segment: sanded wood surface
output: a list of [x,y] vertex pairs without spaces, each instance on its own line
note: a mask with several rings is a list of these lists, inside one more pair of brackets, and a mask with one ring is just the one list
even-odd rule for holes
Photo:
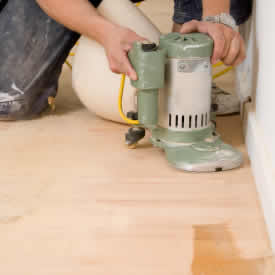
[[124,134],[128,127],[100,119],[86,111],[71,92],[70,85],[70,72],[66,70],[61,83],[61,92],[55,113],[33,121],[0,124],[1,155],[0,214],[0,266],[1,274],[37,274],[77,274],[81,275],[92,274],[104,275],[115,274],[127,275],[132,274],[180,274],[209,275],[228,274],[252,275],[273,274],[272,257],[264,222],[243,141],[240,118],[236,116],[218,119],[219,129],[224,139],[240,149],[245,155],[245,165],[240,169],[223,173],[203,174],[185,173],[170,167],[167,163],[161,150],[151,146],[147,137],[136,150],[129,150],[124,144]]
[[[184,173],[173,168],[168,165],[161,150],[151,146],[146,136],[137,150],[129,150],[124,144],[124,135],[128,127],[103,120],[85,110],[72,92],[69,69],[65,68],[61,81],[56,112],[33,121],[11,123],[0,122],[1,159],[0,204],[0,274],[11,275],[91,275],[156,275],[274,275],[274,264],[263,217],[241,133],[241,122],[239,116],[225,117],[218,120],[218,128],[224,139],[241,150],[245,156],[244,166],[240,169],[223,173],[201,174]],[[164,8],[166,1],[151,1],[152,10],[158,12],[162,23],[168,12]],[[232,76],[219,80],[227,87],[232,86]]]

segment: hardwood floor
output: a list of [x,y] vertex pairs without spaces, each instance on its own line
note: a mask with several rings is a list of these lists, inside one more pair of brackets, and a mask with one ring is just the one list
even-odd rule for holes
[[[1,155],[0,210],[0,273],[4,275],[76,275],[136,275],[275,275],[275,265],[266,230],[265,225],[242,136],[240,116],[223,117],[218,120],[218,128],[224,139],[244,152],[245,162],[241,169],[222,173],[202,174],[183,173],[169,166],[160,150],[151,146],[147,137],[136,150],[128,150],[124,144],[124,137],[127,127],[100,119],[84,109],[72,91],[70,72],[66,67],[61,80],[56,112],[33,121],[24,121],[16,123],[0,122]],[[143,6],[152,11],[152,18],[159,19],[163,25],[171,10],[165,10],[165,0],[151,0]],[[227,87],[232,86],[232,78],[220,79],[221,84]]]

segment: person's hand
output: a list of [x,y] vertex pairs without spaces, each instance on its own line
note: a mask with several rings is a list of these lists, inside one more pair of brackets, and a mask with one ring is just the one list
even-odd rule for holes
[[128,58],[128,53],[132,47],[134,42],[139,41],[145,41],[146,39],[138,35],[133,31],[129,29],[122,27],[118,26],[114,26],[111,33],[108,34],[105,39],[102,43],[105,49],[106,55],[108,59],[110,70],[115,73],[122,73],[126,74],[129,78],[133,80],[137,80],[137,75],[135,71],[131,65]]
[[240,64],[246,58],[246,53],[244,41],[239,32],[235,31],[231,28],[223,24],[214,23],[210,22],[204,22],[193,20],[184,24],[183,24],[179,32],[183,34],[194,32],[199,32],[208,34],[214,41],[214,49],[211,61],[214,64],[219,60],[223,61],[224,64],[229,65],[236,66]]

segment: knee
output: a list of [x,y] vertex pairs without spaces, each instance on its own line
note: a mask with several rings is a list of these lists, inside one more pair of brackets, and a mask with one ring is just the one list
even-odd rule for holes
[[30,105],[27,99],[23,97],[23,98],[18,99],[10,98],[9,99],[4,101],[2,99],[0,102],[0,120],[18,120],[27,119],[31,113],[30,108],[31,110]]
[[54,106],[54,101],[55,95],[47,96],[43,95],[39,97],[31,97],[23,95],[19,98],[11,98],[5,101],[1,100],[1,94],[0,96],[0,120],[8,120],[12,121],[23,120],[33,119],[39,117],[39,115],[49,108]]
[[56,84],[46,88],[39,87],[33,86],[35,87],[30,88],[26,91],[20,91],[17,87],[13,87],[8,93],[0,93],[0,120],[19,120],[30,119],[34,118],[38,116],[48,108],[50,103],[49,98],[55,98],[57,91],[57,86]]
[[27,92],[20,91],[16,91],[14,89],[7,93],[0,93],[0,120],[22,120],[32,118],[34,115],[36,98],[33,93]]

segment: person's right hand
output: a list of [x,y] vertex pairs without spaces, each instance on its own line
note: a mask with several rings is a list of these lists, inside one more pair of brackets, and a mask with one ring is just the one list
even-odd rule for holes
[[133,80],[137,80],[137,75],[135,71],[131,65],[128,57],[128,53],[132,47],[134,42],[139,41],[145,41],[146,39],[140,36],[130,29],[118,26],[113,26],[111,33],[107,34],[106,38],[102,42],[102,44],[105,49],[106,55],[108,59],[110,70],[115,73],[122,73],[126,74],[129,78]]

